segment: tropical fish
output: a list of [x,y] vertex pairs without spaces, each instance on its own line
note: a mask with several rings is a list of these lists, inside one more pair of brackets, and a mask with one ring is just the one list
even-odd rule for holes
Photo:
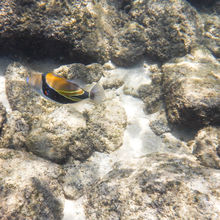
[[64,78],[59,76],[52,73],[38,74],[34,73],[29,77],[27,77],[27,83],[36,91],[44,97],[55,102],[65,104],[71,103],[75,103],[85,99],[89,98],[96,103],[100,103],[104,98],[105,97],[104,93],[104,89],[99,84],[95,84],[89,92],[85,90],[75,82],[74,81],[70,81]]

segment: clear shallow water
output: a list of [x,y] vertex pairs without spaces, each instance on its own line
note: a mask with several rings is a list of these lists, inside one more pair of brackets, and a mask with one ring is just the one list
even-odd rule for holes
[[[107,90],[106,93],[107,98],[119,101],[124,108],[127,116],[127,127],[124,133],[123,145],[115,151],[109,154],[96,152],[88,159],[91,162],[96,164],[98,168],[97,171],[97,175],[101,178],[105,176],[110,171],[111,171],[116,163],[125,163],[129,162],[136,163],[141,157],[154,152],[162,152],[166,151],[162,139],[154,134],[149,126],[149,121],[157,117],[157,113],[149,115],[146,115],[143,110],[144,104],[141,100],[130,95],[126,95],[123,91],[130,91],[133,95],[141,84],[149,84],[151,83],[149,67],[148,63],[143,61],[138,65],[131,68],[116,68],[112,70],[109,70],[107,75],[101,79],[101,82],[113,78],[121,79],[125,83],[118,89]],[[68,220],[77,219],[81,220],[85,219],[85,215],[83,207],[84,196],[79,199],[74,201],[69,200],[65,200],[64,207],[64,220]],[[0,58],[0,78],[1,82],[0,87],[0,99],[8,110],[11,110],[5,92],[5,83],[4,72],[7,66],[12,61],[6,58]],[[59,67],[59,64],[50,60],[40,61],[28,64],[29,67],[40,72],[47,72],[51,71],[55,68]],[[78,106],[79,111],[83,111],[87,104],[83,103]],[[63,113],[58,116],[62,117]]]

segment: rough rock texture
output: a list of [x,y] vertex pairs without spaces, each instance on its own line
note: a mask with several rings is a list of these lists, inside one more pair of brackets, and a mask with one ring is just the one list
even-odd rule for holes
[[101,152],[107,152],[114,151],[122,145],[123,141],[123,134],[127,124],[127,120],[125,111],[119,102],[115,101],[107,101],[102,104],[97,106],[91,111],[85,111],[83,114],[86,119],[86,129],[79,129],[79,132],[75,138],[74,143],[77,147],[71,148],[69,149],[71,153],[74,157],[76,150],[83,153],[85,147],[89,147],[94,150]]
[[0,136],[2,131],[3,126],[6,121],[6,110],[2,103],[0,103]]
[[157,65],[152,65],[150,68],[151,73],[152,71],[151,77],[152,81],[151,84],[141,85],[138,90],[138,97],[141,98],[145,105],[145,109],[146,113],[151,114],[157,112],[160,107],[162,103],[163,97],[162,91],[161,90],[162,78],[162,74],[160,71],[160,70]]
[[170,132],[171,131],[171,127],[170,127],[168,122],[166,116],[165,112],[160,112],[160,113],[156,118],[156,119],[151,121],[149,125],[153,132],[157,135],[161,135],[167,132]]
[[0,219],[52,219],[57,220],[62,219],[63,203],[62,190],[58,180],[62,172],[58,165],[45,161],[26,153],[7,149],[0,149],[0,205]]
[[116,169],[112,170],[108,175],[93,188],[86,193],[86,199],[85,206],[87,219],[165,219],[182,219],[183,215],[185,219],[216,219],[220,215],[219,200],[220,187],[219,183],[220,179],[220,173],[218,170],[208,169],[197,164],[194,159],[189,156],[178,156],[174,154],[152,154],[136,163],[132,163],[120,166]]
[[203,1],[199,0],[186,0],[189,2],[194,6],[198,8],[200,8],[204,7],[204,6],[209,8],[215,5],[218,0],[207,0]]
[[199,16],[195,9],[185,0],[153,1],[154,0],[134,1],[123,0],[119,1],[114,0],[110,1],[106,0],[96,1],[89,0],[79,1],[44,0],[40,1],[30,0],[25,1],[17,0],[3,0],[0,4],[0,37],[1,53],[21,54],[22,53],[33,58],[46,57],[58,58],[60,61],[69,59],[83,63],[105,62],[111,59],[119,65],[128,65],[134,63],[144,54],[164,61],[172,57],[184,55],[188,52],[192,44],[196,43],[197,39],[201,32]]
[[[74,142],[74,137],[77,136],[77,129],[85,127],[85,120],[80,114],[73,110],[69,107],[56,107],[53,112],[47,112],[44,116],[39,116],[39,121],[33,124],[32,125],[31,130],[26,140],[28,150],[32,152],[41,157],[46,158],[52,161],[59,163],[64,163],[70,155],[69,148],[74,148],[77,152],[76,145],[72,146]],[[87,156],[91,154],[91,150],[90,146],[86,146],[84,149],[80,149],[81,154],[75,152],[74,157],[83,159]]]
[[185,0],[181,0],[173,1],[175,0],[164,1],[146,0],[141,1],[133,1],[132,6],[129,12],[132,18],[138,23],[143,26],[145,30],[146,48],[146,53],[159,59],[163,61],[173,57],[184,55],[189,51],[191,47],[197,40],[197,34],[201,34],[201,29],[200,18],[196,10],[189,4]]
[[[126,125],[126,115],[122,106],[117,102],[113,100],[104,102],[100,105],[95,106],[92,103],[88,104],[90,106],[84,114],[82,114],[84,110],[79,110],[72,105],[62,105],[51,102],[45,99],[36,93],[29,87],[25,81],[28,71],[25,67],[18,63],[14,63],[7,68],[6,75],[6,91],[10,105],[15,114],[20,114],[20,119],[24,125],[20,126],[17,132],[16,127],[11,126],[11,129],[6,129],[3,141],[5,147],[25,147],[30,151],[39,156],[48,159],[57,163],[65,163],[69,158],[83,160],[89,157],[93,151],[113,151],[122,145],[123,139],[123,135]],[[67,76],[71,79],[75,77],[74,73],[84,76],[85,81],[98,81],[102,74],[102,66],[95,64],[88,66],[77,64],[63,66],[54,71],[58,74]],[[13,119],[12,125],[17,123],[18,119]],[[19,135],[17,139],[15,135],[11,137],[12,132]],[[77,105],[86,105],[83,102]],[[73,72],[74,69],[78,69],[78,71]],[[89,74],[91,70],[94,74]]]
[[10,148],[20,150],[26,147],[26,139],[28,135],[29,131],[29,126],[22,116],[22,115],[20,112],[16,111],[12,111],[7,117],[7,121],[4,125],[2,130],[2,134],[0,140],[0,148]]
[[164,72],[163,88],[165,99],[168,119],[172,124],[185,125],[189,127],[196,127],[209,124],[220,124],[220,65],[210,53],[208,50],[202,49],[196,49],[192,51],[191,55],[186,56],[171,63],[167,63],[162,66],[163,74]]
[[75,63],[77,64],[64,65],[54,70],[54,73],[58,75],[62,76],[68,79],[69,80],[73,80],[75,79],[83,82],[86,83],[98,82],[103,75],[104,74],[104,70],[102,66],[102,65],[95,63],[88,65],[84,65],[79,63]]
[[25,54],[36,57],[41,56],[49,56],[61,59],[67,58],[84,63],[90,63],[96,61],[102,62],[108,60],[110,55],[109,50],[109,41],[112,39],[115,32],[115,28],[125,23],[116,9],[116,2],[112,4],[104,0],[100,2],[88,0],[80,1],[64,1],[60,0],[40,1],[31,0],[25,1],[9,0],[5,0],[0,3],[1,9],[0,13],[1,27],[1,31],[0,44],[6,49],[13,51],[22,49]]
[[[82,196],[95,185],[102,176],[100,174],[99,170],[104,168],[100,166],[100,161],[90,161],[88,160],[82,163],[68,164],[64,166],[65,175],[64,175],[62,180],[64,184],[62,184],[65,197],[70,199],[74,199],[75,200]],[[106,169],[106,173],[107,172],[109,168]]]
[[198,159],[201,163],[203,165],[207,167],[211,167],[213,168],[220,169],[220,127],[207,127],[205,128],[200,130],[195,138],[195,140],[189,144],[193,146],[193,153]]
[[139,60],[141,56],[145,53],[146,43],[144,28],[144,27],[135,22],[133,22],[125,25],[117,34],[114,38],[111,50],[112,50],[112,55],[111,53],[112,60],[114,63],[120,66],[129,66],[133,64]]
[[[204,43],[206,46],[206,47],[210,49],[216,57],[220,58],[220,30],[220,16],[213,13],[213,15],[207,14],[203,14],[204,24],[204,32],[205,30],[204,37]],[[219,15],[220,13],[220,2],[219,4]]]

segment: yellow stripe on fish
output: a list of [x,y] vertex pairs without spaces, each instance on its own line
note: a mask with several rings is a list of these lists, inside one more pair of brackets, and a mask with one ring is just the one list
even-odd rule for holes
[[58,90],[56,90],[57,92],[63,95],[70,96],[77,96],[85,94],[83,93],[85,92],[81,89],[79,89],[75,91]]
[[45,77],[46,81],[47,84],[52,88],[57,91],[63,91],[68,92],[66,91],[74,92],[72,91],[77,91],[81,88],[76,84],[74,83],[70,83],[69,81],[64,78],[58,76],[51,73],[47,73]]

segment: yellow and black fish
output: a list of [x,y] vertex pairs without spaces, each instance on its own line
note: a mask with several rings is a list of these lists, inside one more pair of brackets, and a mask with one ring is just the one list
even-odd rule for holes
[[44,74],[31,74],[31,76],[27,78],[27,83],[32,87],[39,93],[46,98],[59,103],[66,104],[71,103],[75,103],[85,99],[89,98],[95,102],[96,103],[100,103],[104,98],[104,89],[98,84],[92,87],[91,91],[89,92],[86,91],[82,88],[76,83],[59,76],[52,73],[48,73]]

